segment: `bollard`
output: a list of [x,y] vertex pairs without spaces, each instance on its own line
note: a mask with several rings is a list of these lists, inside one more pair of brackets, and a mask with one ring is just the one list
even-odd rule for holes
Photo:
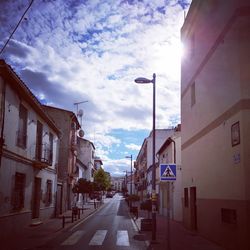
[[64,229],[65,223],[65,216],[63,216],[62,219],[62,226]]

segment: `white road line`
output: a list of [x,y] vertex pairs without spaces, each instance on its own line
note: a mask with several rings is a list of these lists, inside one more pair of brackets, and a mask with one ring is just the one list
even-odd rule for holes
[[82,236],[85,232],[83,231],[79,231],[81,230],[74,232],[71,236],[66,239],[61,245],[73,245],[77,243],[78,241]]
[[103,242],[106,236],[107,232],[107,230],[97,230],[93,237],[92,238],[89,244],[90,245],[102,245]]
[[119,230],[121,231],[117,231],[117,238],[116,245],[121,246],[128,246],[130,245],[129,242],[128,232],[125,230]]

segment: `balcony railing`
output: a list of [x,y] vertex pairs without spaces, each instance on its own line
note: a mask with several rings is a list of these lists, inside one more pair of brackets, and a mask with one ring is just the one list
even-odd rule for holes
[[50,149],[48,145],[49,144],[42,144],[40,145],[36,145],[36,155],[34,163],[34,166],[40,168],[45,168],[51,165],[52,165],[53,153]]

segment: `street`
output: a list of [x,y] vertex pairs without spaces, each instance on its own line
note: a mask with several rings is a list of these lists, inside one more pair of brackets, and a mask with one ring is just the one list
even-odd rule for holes
[[127,248],[132,249],[146,249],[145,241],[139,241],[132,238],[137,234],[136,229],[129,215],[127,205],[121,195],[117,194],[113,198],[108,200],[103,207],[86,220],[78,223],[72,228],[64,232],[63,232],[54,239],[39,247],[39,249],[72,249],[77,250],[84,249],[96,249],[96,247],[109,250],[112,249],[123,249]]

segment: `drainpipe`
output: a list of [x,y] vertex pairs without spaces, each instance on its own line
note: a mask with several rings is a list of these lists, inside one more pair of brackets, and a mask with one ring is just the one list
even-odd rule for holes
[[4,131],[5,117],[5,98],[6,88],[6,84],[3,78],[2,98],[1,99],[1,119],[2,117],[1,121],[0,144],[0,167],[1,169],[2,161],[2,157],[4,141],[3,135]]

